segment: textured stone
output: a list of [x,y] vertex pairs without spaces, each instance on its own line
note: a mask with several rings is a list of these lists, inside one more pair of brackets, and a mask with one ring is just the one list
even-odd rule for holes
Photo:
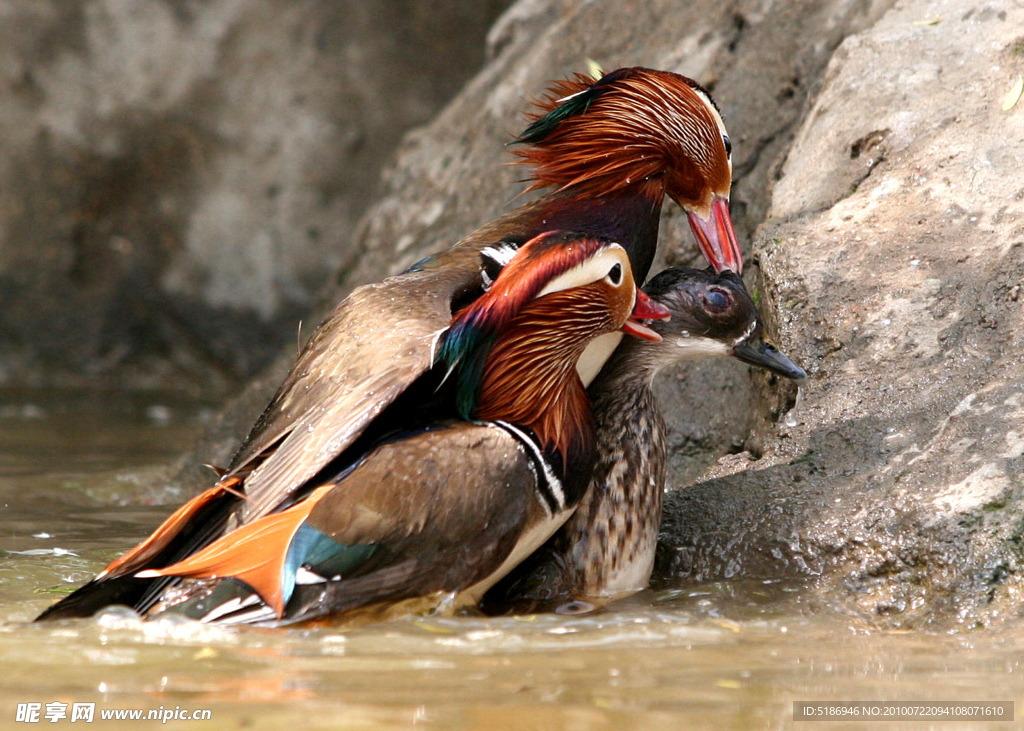
[[1024,66],[1021,49],[1024,8],[950,2],[903,2],[869,29],[847,39],[833,56],[823,84],[786,159],[755,253],[761,264],[760,286],[778,321],[786,350],[812,372],[801,401],[779,424],[763,423],[761,460],[723,460],[699,486],[672,496],[661,568],[672,579],[805,576],[816,579],[811,596],[876,621],[902,626],[980,626],[1018,615],[1024,522],[1021,429],[1024,412],[1024,305],[1018,295],[1024,275],[1024,194],[1018,167],[1024,151],[1024,109],[1001,110],[1002,98]]
[[45,1],[4,3],[0,28],[0,135],[0,338],[0,383],[52,383],[73,374],[122,376],[121,383],[167,386],[185,373],[209,384],[212,363],[229,376],[249,375],[283,344],[294,340],[294,325],[331,273],[346,263],[354,225],[370,200],[383,162],[408,127],[427,121],[484,59],[484,34],[504,2],[429,3],[418,0],[371,2],[217,0],[201,3],[176,0]]

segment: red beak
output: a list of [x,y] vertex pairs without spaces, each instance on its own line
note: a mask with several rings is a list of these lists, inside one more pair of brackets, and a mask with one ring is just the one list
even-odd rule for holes
[[657,333],[636,320],[669,319],[671,315],[670,310],[653,300],[641,290],[637,289],[636,298],[633,311],[630,316],[621,327],[621,331],[639,338],[659,343],[663,338]]
[[692,211],[687,211],[689,222],[701,250],[708,262],[719,274],[727,270],[742,274],[742,257],[728,208],[728,198],[716,194],[712,198],[709,219],[704,219]]

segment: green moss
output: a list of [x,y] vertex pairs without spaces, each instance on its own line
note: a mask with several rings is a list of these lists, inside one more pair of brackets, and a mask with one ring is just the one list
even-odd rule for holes
[[809,465],[813,463],[815,451],[812,448],[803,454],[795,458],[788,463],[790,466],[805,465]]

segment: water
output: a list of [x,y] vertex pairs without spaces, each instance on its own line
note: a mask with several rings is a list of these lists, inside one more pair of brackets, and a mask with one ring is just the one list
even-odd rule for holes
[[[804,586],[757,582],[716,583],[641,594],[585,616],[538,615],[504,618],[410,618],[343,631],[335,628],[277,630],[209,627],[186,622],[143,623],[119,610],[94,619],[43,625],[28,622],[60,593],[91,576],[161,521],[181,496],[162,486],[161,467],[187,444],[210,414],[210,407],[159,394],[131,397],[75,393],[9,393],[0,395],[0,552],[0,653],[5,671],[0,686],[0,728],[33,728],[15,720],[17,703],[94,703],[98,728],[114,723],[99,719],[101,710],[210,710],[210,722],[169,721],[166,728],[329,729],[666,729],[885,728],[886,723],[793,723],[793,701],[904,700],[1020,700],[1024,695],[1021,667],[1024,632],[1013,630],[946,635],[882,632],[856,618],[809,609]],[[899,728],[967,728],[969,724],[903,722]],[[986,730],[1010,726],[1005,723],[975,723]]]

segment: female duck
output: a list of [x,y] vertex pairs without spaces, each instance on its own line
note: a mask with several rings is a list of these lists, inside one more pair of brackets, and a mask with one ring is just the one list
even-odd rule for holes
[[792,379],[803,379],[806,373],[764,339],[755,306],[738,275],[683,269],[668,269],[655,277],[644,287],[648,295],[671,312],[670,320],[651,324],[663,340],[642,342],[626,338],[588,389],[596,426],[596,462],[588,491],[571,519],[537,552],[531,556],[490,593],[486,599],[489,609],[497,611],[511,603],[554,603],[614,596],[646,587],[652,571],[661,518],[666,471],[666,428],[651,388],[659,370],[678,361],[715,357],[733,357]]

